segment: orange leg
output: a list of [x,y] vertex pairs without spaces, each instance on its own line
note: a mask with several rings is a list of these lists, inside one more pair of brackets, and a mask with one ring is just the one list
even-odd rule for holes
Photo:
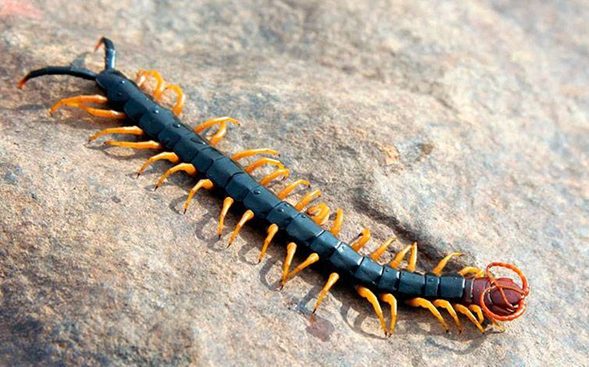
[[380,258],[385,252],[392,243],[397,240],[396,237],[392,237],[385,242],[378,248],[375,250],[369,255],[371,259],[376,261],[380,259]]
[[240,231],[247,221],[251,220],[254,216],[254,215],[253,211],[249,210],[247,210],[242,216],[240,220],[231,234],[228,245],[228,247],[233,243]]
[[291,279],[303,270],[313,264],[319,261],[319,257],[317,253],[311,253],[307,258],[307,259],[293,269],[293,271],[288,272],[286,276],[287,277],[282,280],[282,286],[283,288],[287,281]]
[[397,301],[395,297],[391,294],[389,293],[387,294],[382,294],[380,297],[381,300],[386,303],[390,306],[391,317],[389,325],[389,335],[393,334],[395,329],[397,317]]
[[174,166],[166,171],[159,179],[154,188],[154,190],[160,187],[170,175],[180,171],[183,171],[192,176],[196,175],[196,169],[192,164],[188,163],[181,163],[175,166]]
[[106,145],[113,146],[130,148],[135,149],[155,149],[153,150],[163,149],[160,143],[153,141],[134,142],[122,141],[114,141],[110,140],[103,143]]
[[265,165],[270,165],[274,166],[278,168],[284,168],[284,165],[279,161],[275,159],[265,157],[258,160],[254,162],[249,165],[244,169],[246,172],[251,174],[253,172],[257,169]]
[[88,141],[91,142],[97,139],[102,136],[112,134],[120,134],[133,135],[140,136],[144,134],[143,130],[136,126],[125,126],[123,127],[108,128],[100,131],[89,137]]
[[460,320],[459,320],[455,310],[451,304],[446,300],[440,299],[433,301],[433,305],[437,307],[443,308],[447,310],[451,317],[454,321],[460,333],[464,330],[463,329]]
[[339,208],[336,211],[336,216],[333,223],[331,228],[330,231],[334,236],[338,235],[341,229],[343,221],[343,210]]
[[285,168],[283,169],[278,169],[267,175],[260,180],[260,184],[264,186],[268,185],[273,181],[281,177],[284,179],[288,178],[290,175],[290,170]]
[[468,306],[469,310],[470,310],[476,314],[478,322],[481,324],[484,322],[484,317],[483,312],[480,306],[473,304],[472,304]]
[[406,270],[413,272],[415,270],[416,264],[417,250],[416,243],[408,246],[401,250],[390,263],[389,265],[393,268],[397,269],[402,261],[403,261],[407,253],[410,251],[410,258]]
[[308,193],[304,196],[295,204],[295,208],[299,211],[303,210],[306,206],[314,200],[320,197],[321,195],[321,191],[317,189]]
[[281,284],[280,288],[282,289],[287,279],[288,275],[297,247],[296,243],[292,242],[290,242],[287,246],[287,252],[283,265],[282,271]]
[[484,330],[482,326],[469,309],[464,306],[460,304],[455,304],[454,307],[457,312],[462,314],[466,316],[469,320],[470,322],[474,324],[481,333],[484,333]]
[[379,320],[382,329],[387,336],[388,333],[382,310],[377,298],[372,291],[367,288],[361,286],[357,286],[357,291],[360,296],[367,299],[372,306]]
[[256,155],[263,154],[274,155],[279,156],[279,152],[273,149],[263,148],[259,149],[252,149],[243,151],[236,153],[231,156],[231,159],[237,161],[244,158],[250,157]]
[[92,95],[88,96],[80,96],[62,99],[53,105],[50,110],[50,113],[54,113],[55,111],[63,106],[76,107],[81,109],[96,117],[100,117],[116,119],[125,119],[126,115],[122,112],[111,110],[106,110],[94,108],[86,106],[86,103],[106,104],[108,101],[105,96],[97,95]]
[[312,314],[313,315],[315,314],[320,305],[323,301],[333,286],[339,279],[340,277],[338,273],[334,272],[330,274],[328,279],[319,294],[314,307]]
[[364,228],[361,233],[355,241],[349,246],[353,247],[351,248],[357,252],[367,244],[371,237],[371,233],[369,229],[368,228]]
[[466,266],[457,273],[465,277],[467,277],[472,276],[476,278],[483,277],[485,273],[486,272],[482,269],[475,267]]
[[219,238],[222,236],[222,232],[224,225],[224,220],[231,206],[234,202],[234,199],[230,197],[226,197],[223,202],[223,204],[222,209],[220,213],[219,220],[217,228],[217,234]]
[[326,223],[328,219],[330,213],[330,209],[327,205],[326,203],[322,202],[318,204],[307,209],[307,214],[309,214],[314,221],[319,225],[322,225]]
[[267,235],[264,241],[260,254],[259,253],[258,263],[260,263],[263,259],[272,240],[276,233],[278,232],[279,228],[276,224],[272,224],[268,227],[267,231]]
[[443,270],[447,264],[452,258],[457,256],[461,256],[462,254],[458,252],[453,252],[444,257],[437,265],[432,271],[433,274],[439,276],[441,275]]
[[215,145],[222,140],[222,138],[226,135],[227,129],[227,123],[231,123],[237,125],[241,124],[236,119],[229,117],[220,117],[218,118],[210,119],[198,125],[193,129],[195,133],[199,134],[205,130],[216,125],[218,126],[218,128],[214,135],[208,140],[211,145]]
[[162,96],[168,90],[175,92],[176,96],[176,100],[174,105],[172,108],[172,112],[177,116],[179,116],[182,112],[186,99],[185,95],[181,88],[178,85],[174,84],[170,84],[165,87],[162,93]]
[[179,157],[174,153],[170,152],[163,152],[153,156],[146,160],[146,161],[137,172],[137,176],[141,175],[147,167],[148,167],[155,162],[159,160],[167,160],[172,163],[176,163],[179,161]]
[[[209,190],[213,188],[213,182],[209,179],[201,179],[196,183],[190,191],[188,196],[183,206],[184,213],[186,213],[187,209],[195,194],[202,188]],[[193,171],[187,171],[188,173],[192,175],[196,174],[196,170],[195,168],[194,173],[190,173]],[[189,167],[190,166],[194,167],[190,163]]]
[[414,307],[422,307],[428,309],[432,314],[439,322],[446,332],[448,332],[449,328],[447,324],[440,313],[437,309],[429,300],[422,298],[418,297],[407,301],[407,304]]
[[279,199],[283,200],[287,197],[299,186],[304,186],[308,187],[310,186],[310,182],[306,180],[302,179],[299,179],[288,185],[277,194],[277,195]]

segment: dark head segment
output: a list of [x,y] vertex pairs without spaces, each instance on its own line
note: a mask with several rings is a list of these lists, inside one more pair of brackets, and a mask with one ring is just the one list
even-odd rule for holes
[[[527,280],[521,270],[511,264],[495,262],[487,265],[485,277],[475,279],[473,285],[473,297],[475,302],[480,306],[487,317],[492,320],[497,321],[511,321],[521,316],[526,310],[525,299],[529,294],[529,288]],[[489,270],[494,267],[501,267],[511,270],[517,274],[521,281],[521,285],[519,285],[510,278],[495,278]]]
[[[18,86],[19,88],[23,88],[27,81],[31,79],[46,75],[68,75],[94,81],[96,80],[97,74],[85,68],[73,66],[50,66],[44,68],[35,70],[28,73],[24,78],[19,81]],[[105,70],[115,69],[116,51],[113,43],[109,38],[102,37],[98,42],[95,49],[96,51],[101,45],[105,45]]]

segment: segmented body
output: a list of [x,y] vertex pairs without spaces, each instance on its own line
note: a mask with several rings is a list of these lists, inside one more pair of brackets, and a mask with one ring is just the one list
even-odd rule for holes
[[289,236],[292,241],[303,247],[309,252],[315,252],[330,269],[345,277],[354,284],[364,286],[378,293],[393,293],[405,297],[440,298],[471,303],[471,295],[467,291],[473,281],[458,274],[447,274],[440,276],[395,269],[387,265],[379,264],[367,256],[362,256],[348,245],[317,224],[305,212],[300,212],[289,203],[281,200],[270,190],[262,185],[253,177],[244,170],[242,166],[209,144],[207,140],[194,132],[192,128],[182,123],[171,111],[156,102],[139,88],[134,81],[115,71],[107,70],[98,75],[97,83],[105,92],[112,108],[124,112],[132,123],[140,127],[149,138],[162,144],[166,151],[174,151],[183,162],[192,164],[201,175],[211,180],[217,189],[223,190],[226,195],[243,204],[245,208],[252,210],[256,218],[275,224]]
[[[102,38],[98,44],[106,47],[105,70],[97,74],[83,68],[69,67],[48,67],[30,72],[20,83],[21,88],[28,79],[44,75],[65,74],[95,81],[107,96],[81,96],[63,100],[54,105],[53,110],[63,104],[81,108],[97,116],[125,119],[132,127],[106,129],[91,138],[114,133],[141,135],[150,140],[148,147],[164,150],[166,159],[179,164],[174,168],[199,175],[201,179],[191,192],[185,205],[185,209],[199,187],[212,188],[223,191],[226,197],[220,219],[221,231],[224,216],[233,202],[242,204],[249,216],[244,215],[233,233],[231,242],[241,226],[252,217],[268,222],[271,226],[262,251],[262,255],[277,230],[283,231],[292,241],[287,248],[282,284],[293,274],[319,260],[331,274],[316,302],[315,310],[331,287],[340,277],[357,287],[359,294],[371,303],[386,333],[383,314],[376,296],[391,306],[391,318],[390,333],[394,329],[397,302],[395,296],[408,300],[408,304],[427,308],[447,330],[447,326],[436,307],[445,308],[461,329],[456,312],[463,314],[482,331],[483,312],[489,319],[505,321],[519,317],[525,310],[523,301],[528,294],[527,281],[519,269],[509,264],[491,263],[485,272],[469,266],[459,273],[441,273],[447,261],[458,253],[453,253],[444,258],[432,272],[423,274],[415,271],[416,245],[412,245],[412,253],[407,270],[397,270],[398,265],[410,248],[401,251],[390,264],[382,265],[374,260],[380,256],[388,244],[382,246],[370,256],[363,256],[357,251],[366,243],[350,245],[319,225],[323,221],[305,214],[303,206],[294,206],[267,188],[264,179],[257,181],[248,170],[213,146],[217,141],[215,137],[207,140],[177,118],[183,104],[183,95],[179,86],[167,86],[178,93],[179,101],[171,111],[153,99],[163,93],[162,80],[157,72],[158,86],[152,97],[143,91],[139,85],[115,69],[115,49],[110,39]],[[495,279],[489,271],[490,267],[504,267],[515,271],[523,282],[521,288],[508,278]],[[288,270],[297,246],[310,256],[290,274]],[[108,105],[112,111],[94,109],[83,104],[88,101]],[[322,218],[326,219],[330,211],[324,204]],[[474,269],[476,277],[462,276]],[[131,147],[141,143],[121,142]],[[470,309],[477,313],[476,320]]]

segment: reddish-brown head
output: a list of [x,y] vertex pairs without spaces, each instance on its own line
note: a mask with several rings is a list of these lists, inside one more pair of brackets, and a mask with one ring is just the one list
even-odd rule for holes
[[[485,277],[474,279],[473,284],[473,301],[481,307],[486,316],[490,319],[497,321],[510,321],[522,315],[525,310],[525,299],[529,293],[529,289],[527,279],[519,269],[513,265],[499,262],[493,262],[487,266]],[[493,267],[502,267],[511,270],[517,274],[521,281],[521,285],[519,285],[510,278],[495,278],[490,271]]]

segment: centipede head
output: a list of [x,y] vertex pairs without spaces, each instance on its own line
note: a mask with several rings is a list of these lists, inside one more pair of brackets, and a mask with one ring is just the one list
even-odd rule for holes
[[[493,262],[487,266],[484,277],[474,279],[473,288],[473,300],[480,306],[487,317],[494,321],[509,321],[520,317],[526,310],[525,299],[529,294],[529,288],[527,280],[525,276],[520,269],[513,265],[499,262]],[[521,284],[517,284],[513,279],[506,277],[496,278],[491,272],[491,268],[504,268],[515,272],[521,281]]]

